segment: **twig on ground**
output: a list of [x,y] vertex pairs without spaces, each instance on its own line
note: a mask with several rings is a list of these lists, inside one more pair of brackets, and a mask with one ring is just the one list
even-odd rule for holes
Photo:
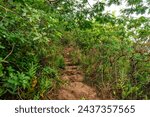
[[11,55],[14,49],[15,45],[14,43],[10,52],[3,60],[4,61]]

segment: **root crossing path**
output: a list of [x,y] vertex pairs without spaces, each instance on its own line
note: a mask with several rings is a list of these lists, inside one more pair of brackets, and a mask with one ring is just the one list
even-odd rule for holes
[[78,65],[73,64],[71,57],[71,52],[74,51],[73,47],[66,47],[64,50],[65,69],[63,70],[61,78],[62,78],[62,80],[66,82],[58,91],[58,93],[56,97],[59,100],[79,100],[83,99],[90,100],[95,100],[99,99],[97,95],[96,90],[95,88],[89,86],[83,82],[84,78],[84,73],[80,70]]

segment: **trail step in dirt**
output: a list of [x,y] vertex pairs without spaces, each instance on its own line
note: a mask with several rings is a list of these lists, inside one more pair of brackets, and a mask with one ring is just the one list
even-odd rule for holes
[[58,91],[58,93],[56,99],[61,100],[79,100],[83,99],[90,100],[88,99],[93,100],[99,99],[96,93],[96,90],[92,87],[89,86],[83,82],[84,78],[84,75],[82,71],[80,70],[78,65],[74,65],[72,59],[71,61],[71,56],[70,56],[72,51],[74,50],[73,47],[66,47],[64,50],[64,55],[65,65],[66,65],[61,77],[62,80],[64,81],[68,81],[68,83],[63,85]]
[[[71,82],[69,85],[65,86],[64,85],[60,91],[59,89],[59,91],[58,99],[69,100],[76,99],[80,100],[78,99],[98,99],[97,96],[96,91],[92,88],[85,84],[81,82]],[[65,94],[66,91],[68,94]]]
[[65,69],[64,74],[70,75],[81,74],[83,73],[81,71],[73,70],[66,70]]
[[66,75],[62,76],[62,80],[67,81],[78,82],[82,82],[84,80],[83,76],[79,74],[74,74],[76,75],[69,75],[71,76]]
[[65,69],[70,69],[75,70],[73,69],[78,69],[78,67],[76,66],[66,66]]

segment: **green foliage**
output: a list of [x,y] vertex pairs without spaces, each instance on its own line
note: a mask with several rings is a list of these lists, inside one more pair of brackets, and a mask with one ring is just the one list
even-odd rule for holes
[[44,76],[47,75],[48,75],[49,78],[57,78],[58,76],[57,71],[54,69],[49,67],[45,67],[43,70],[43,72],[42,72]]
[[30,77],[27,76],[23,73],[21,73],[17,72],[16,74],[10,73],[9,77],[4,85],[10,93],[15,93],[18,89],[19,88],[23,88],[24,89],[29,88]]
[[[0,96],[3,99],[11,99],[11,97],[17,99],[43,99],[47,91],[51,88],[56,88],[60,83],[59,75],[60,68],[64,68],[65,64],[62,52],[63,48],[62,46],[71,45],[77,49],[72,54],[72,60],[76,63],[81,65],[85,72],[87,82],[94,84],[99,89],[109,84],[115,97],[119,99],[150,99],[150,95],[146,89],[150,89],[150,72],[149,70],[150,66],[149,53],[150,19],[144,16],[146,12],[148,16],[150,12],[149,4],[150,4],[149,0],[126,0],[128,7],[122,10],[122,16],[117,17],[112,14],[106,13],[103,12],[107,6],[111,6],[113,4],[120,5],[125,1],[111,0],[97,1],[92,7],[87,0],[61,0],[52,2],[43,0],[38,0],[34,1],[30,0],[1,0],[0,3],[0,77]],[[144,14],[140,18],[131,16],[136,13],[137,14]]]
[[60,68],[64,69],[65,68],[65,64],[63,56],[61,56],[56,60],[56,64],[58,68]]
[[43,77],[39,80],[39,82],[40,88],[38,89],[39,91],[40,96],[43,98],[44,96],[44,94],[47,90],[48,92],[48,88],[49,90],[52,86],[52,82],[49,78]]
[[[129,33],[131,30],[126,30],[124,27],[124,22],[123,22],[120,24],[105,23],[105,25],[101,24],[94,23],[92,29],[80,30],[76,31],[74,36],[76,45],[80,47],[81,53],[80,55],[82,67],[85,71],[86,75],[86,81],[95,85],[98,87],[104,86],[109,83],[109,85],[113,88],[111,89],[115,92],[114,96],[121,99],[145,99],[145,95],[150,95],[142,89],[150,82],[149,77],[149,72],[148,67],[145,67],[150,65],[149,58],[148,60],[149,53],[148,46],[145,46],[148,38],[147,32],[150,30],[145,30],[143,34],[143,39],[138,33],[138,32],[134,34],[133,33]],[[144,30],[140,27],[142,22],[147,22],[147,18],[140,17],[139,19],[135,19],[135,22],[137,22],[140,24],[135,24],[132,26],[132,32],[137,30]],[[134,30],[133,26],[137,26]],[[134,37],[135,41],[131,41]],[[74,58],[78,58],[79,54],[78,55]],[[130,25],[129,23],[128,26]]]
[[[0,95],[5,98],[5,94],[8,95],[17,95],[21,98],[27,99],[32,97],[36,91],[34,90],[39,86],[44,84],[36,84],[36,86],[32,87],[32,81],[37,77],[43,77],[40,72],[40,64],[41,59],[45,57],[53,51],[50,49],[50,45],[58,45],[60,41],[58,41],[61,36],[60,27],[58,27],[58,21],[57,17],[55,13],[47,12],[52,9],[42,0],[34,2],[27,0],[25,1],[11,1],[5,2],[1,1],[0,8],[1,12],[0,13],[0,80],[1,86],[0,90]],[[45,77],[41,82],[46,82],[49,76],[53,78],[57,75],[56,71],[52,70],[44,73]],[[47,83],[46,88],[52,87],[50,83]],[[59,65],[63,67],[61,59]],[[55,54],[51,55],[54,59]],[[55,52],[56,52],[58,48],[55,48]],[[52,63],[54,60],[50,58]],[[31,95],[30,90],[33,90]],[[52,66],[55,68],[58,66]]]

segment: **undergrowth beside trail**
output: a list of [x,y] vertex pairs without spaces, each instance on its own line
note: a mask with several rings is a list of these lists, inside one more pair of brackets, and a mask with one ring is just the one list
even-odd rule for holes
[[[1,0],[0,3],[0,99],[33,99],[35,100],[44,99],[48,91],[54,91],[60,88],[62,84],[61,76],[60,73],[65,67],[63,52],[65,47],[71,46],[75,49],[71,54],[71,60],[82,69],[85,75],[84,82],[85,82],[96,88],[100,95],[113,97],[115,99],[150,99],[150,19],[144,16],[145,13],[150,14],[148,5],[150,4],[149,0],[144,4],[144,0],[136,1],[127,0],[128,9],[122,9],[122,14],[118,17],[110,13],[104,13],[105,7],[113,4],[118,5],[123,4],[115,0],[106,0],[106,3],[101,2],[97,2],[92,6],[89,7],[88,0],[60,0],[56,2],[55,1],[41,0],[34,1],[30,0]],[[136,18],[131,15],[136,13],[137,14],[142,14],[144,15]],[[131,6],[135,6],[136,8],[129,9]]]

